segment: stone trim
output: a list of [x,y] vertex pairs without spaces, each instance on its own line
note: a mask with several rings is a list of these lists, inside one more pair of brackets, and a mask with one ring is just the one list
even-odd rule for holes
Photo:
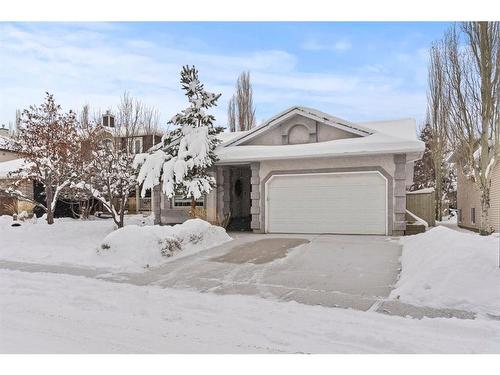
[[394,226],[393,187],[393,177],[383,168],[379,166],[369,166],[365,167],[354,167],[332,168],[312,169],[290,170],[284,170],[270,171],[261,182],[260,189],[262,192],[260,199],[260,205],[261,209],[260,214],[260,231],[265,232],[265,209],[266,205],[265,198],[265,184],[271,177],[276,175],[299,174],[322,173],[362,172],[380,172],[387,180],[387,225],[388,235],[392,235],[395,228]]
[[256,230],[260,230],[261,226],[260,221],[260,174],[259,176],[260,168],[260,162],[252,163],[250,166],[251,170],[251,195],[250,193],[251,201],[251,206],[250,211],[252,216],[251,225],[251,229]]
[[405,232],[406,228],[406,158],[406,154],[395,154],[394,157],[395,168],[394,179],[394,213],[395,215],[394,230],[401,231]]

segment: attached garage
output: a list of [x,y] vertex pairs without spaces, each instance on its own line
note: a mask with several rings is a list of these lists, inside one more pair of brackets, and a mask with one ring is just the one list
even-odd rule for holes
[[387,180],[382,174],[376,171],[371,172],[353,172],[273,175],[265,184],[265,219],[266,233],[310,233],[319,234],[323,233],[342,234],[375,234],[384,235],[388,233],[387,222]]

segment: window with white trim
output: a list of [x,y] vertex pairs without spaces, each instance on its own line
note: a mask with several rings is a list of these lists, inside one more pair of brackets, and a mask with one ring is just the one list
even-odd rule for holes
[[[181,195],[177,195],[173,197],[173,207],[190,207],[191,205],[191,198],[187,198]],[[204,207],[204,197],[202,197],[196,200],[196,206],[199,207]]]
[[143,152],[143,148],[142,137],[134,137],[128,139],[128,144],[129,152],[135,154],[141,153]]
[[474,206],[473,208],[471,208],[470,214],[471,222],[472,224],[476,224],[476,211]]

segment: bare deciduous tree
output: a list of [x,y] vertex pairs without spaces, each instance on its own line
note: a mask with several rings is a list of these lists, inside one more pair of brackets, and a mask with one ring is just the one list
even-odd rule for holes
[[434,171],[436,202],[436,219],[441,221],[443,212],[443,203],[446,197],[443,193],[443,181],[445,172],[444,167],[445,162],[444,158],[448,150],[448,134],[449,110],[450,112],[448,90],[446,85],[445,72],[445,51],[443,43],[440,42],[435,44],[431,47],[428,77],[428,85],[427,100],[428,104],[427,113],[429,127],[430,131],[430,140],[431,157]]
[[236,101],[234,95],[233,95],[229,101],[228,106],[228,114],[227,112],[228,118],[228,123],[229,129],[232,133],[236,131]]
[[236,88],[236,92],[229,102],[228,107],[228,115],[229,127],[231,131],[243,131],[248,130],[254,127],[256,122],[255,119],[255,109],[253,103],[253,91],[250,79],[250,72],[247,71],[240,74],[237,81]]
[[[464,22],[459,31],[455,26],[448,32],[445,38],[446,58],[446,76],[450,100],[450,135],[455,147],[460,151],[460,156],[465,174],[473,178],[480,192],[481,210],[480,233],[486,234],[491,231],[488,215],[490,204],[490,195],[491,175],[500,150],[499,125],[500,45],[500,30],[498,22]],[[465,42],[465,46],[461,44],[461,36]]]

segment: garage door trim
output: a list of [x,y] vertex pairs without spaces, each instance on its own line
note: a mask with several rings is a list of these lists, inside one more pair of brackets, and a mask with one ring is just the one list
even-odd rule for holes
[[268,209],[269,211],[268,190],[268,184],[275,178],[290,176],[325,175],[339,175],[362,174],[377,174],[382,177],[385,183],[385,213],[384,217],[385,227],[385,235],[388,235],[389,231],[389,226],[388,213],[389,209],[388,184],[388,178],[381,172],[377,170],[366,170],[364,171],[353,171],[331,172],[317,172],[295,173],[285,173],[273,174],[265,181],[264,186],[264,199],[265,203],[264,216],[264,227],[265,233],[269,233],[269,216]]

